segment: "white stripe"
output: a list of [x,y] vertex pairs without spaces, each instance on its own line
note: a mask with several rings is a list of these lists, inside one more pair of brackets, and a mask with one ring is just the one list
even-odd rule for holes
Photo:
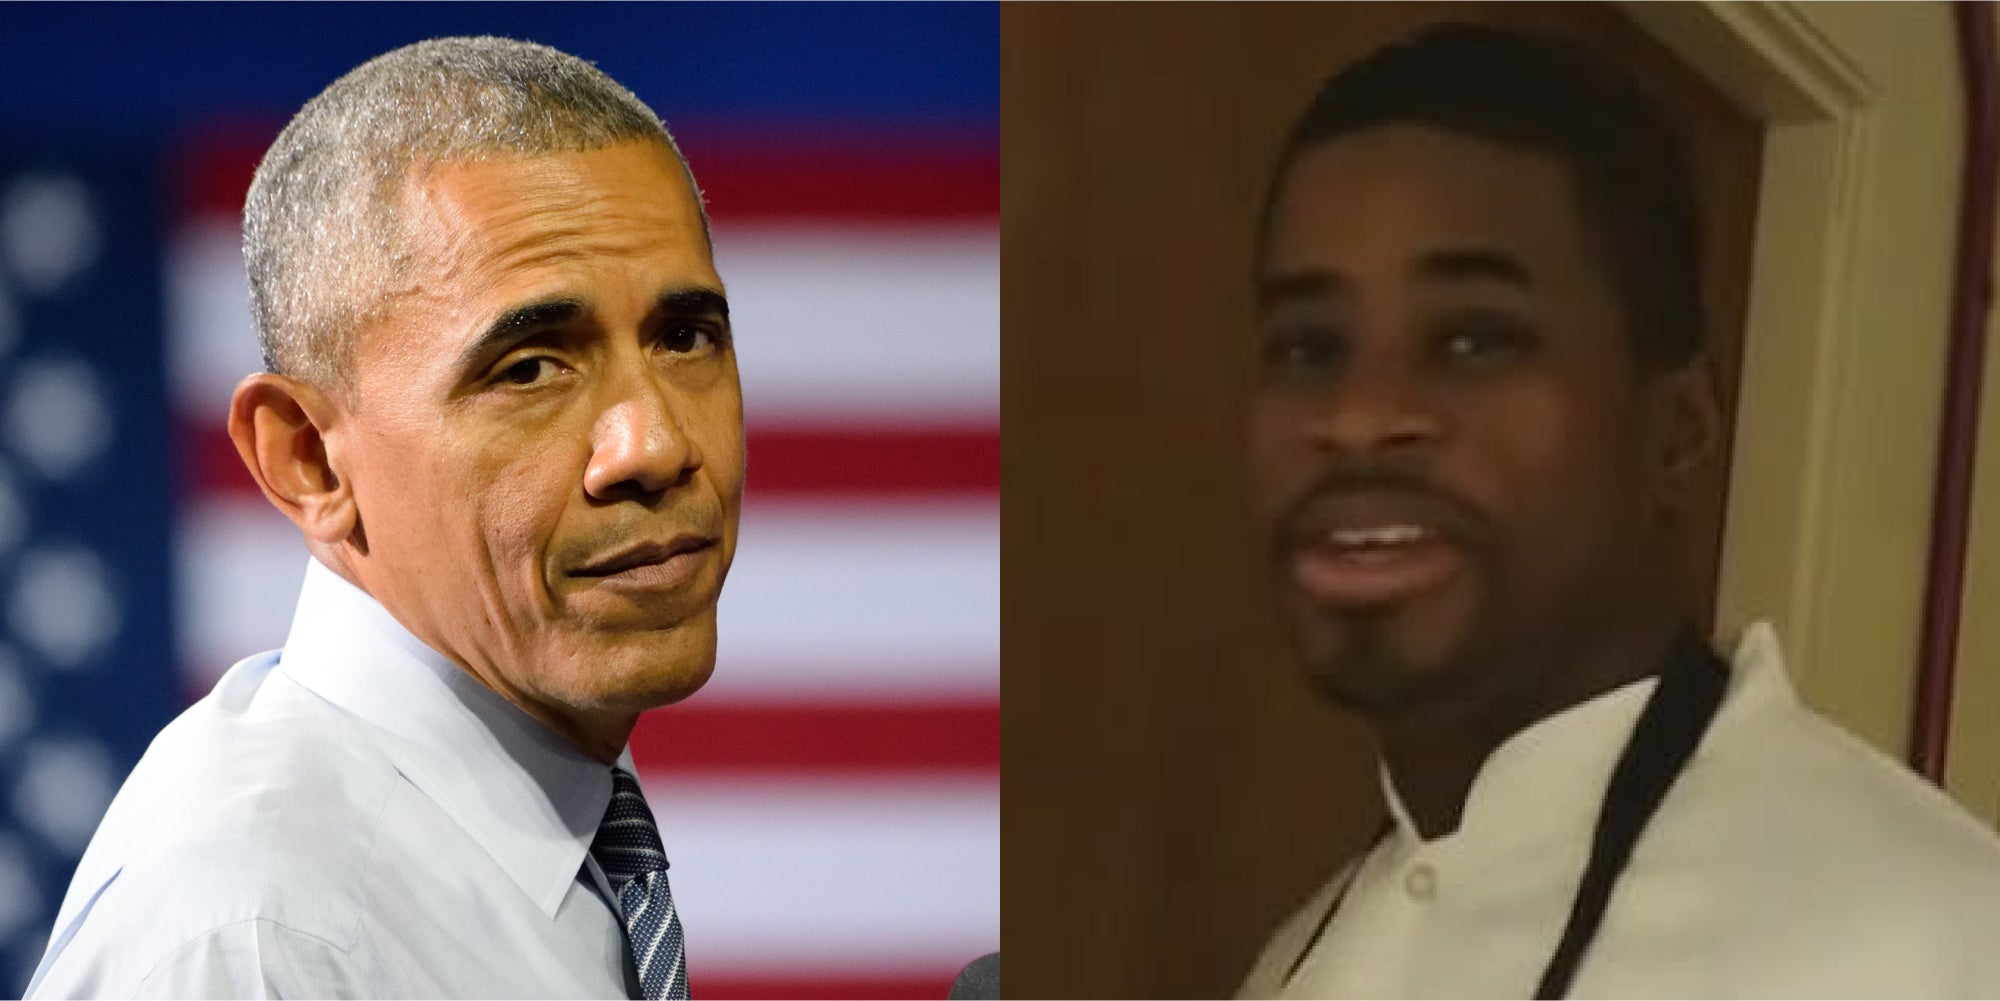
[[[662,919],[654,929],[644,954],[636,963],[643,979],[647,976],[658,949],[670,932],[672,911],[670,910],[668,919]],[[635,925],[638,921],[636,914],[631,920]],[[646,895],[650,903],[651,895],[649,891]],[[650,886],[644,889],[650,890]]]
[[241,257],[241,233],[234,218],[206,215],[187,220],[171,236],[166,256],[164,292],[170,383],[176,413],[212,419],[216,427],[224,426],[233,386],[244,376],[263,368],[249,306],[247,283]]
[[[999,414],[999,234],[991,225],[895,228],[878,226],[801,228],[756,223],[718,232],[718,263],[731,303],[748,419],[754,423],[839,421],[991,426]],[[262,366],[251,319],[237,224],[227,217],[203,216],[185,221],[173,235],[167,258],[166,297],[170,370],[177,412],[222,421],[235,383]]]
[[999,947],[1000,787],[996,779],[847,782],[729,782],[670,779],[646,783],[648,800],[655,805],[673,864],[671,885],[695,964],[707,975],[794,975],[832,970],[854,975],[956,966]]
[[[997,500],[941,503],[751,502],[745,511],[737,556],[722,597],[719,664],[703,698],[754,701],[989,699],[999,694],[999,517]],[[176,615],[183,659],[199,689],[205,691],[228,665],[245,656],[281,645],[289,627],[307,553],[296,528],[258,496],[205,493],[184,507],[177,549]]]
[[997,499],[942,503],[834,503],[794,500],[746,504],[737,553],[721,599],[718,664],[704,698],[978,698],[999,696],[1000,510]]
[[[646,893],[643,884],[639,884],[638,892],[630,894],[637,898],[637,907],[623,914],[622,919],[628,931],[640,920],[649,908],[652,902],[650,894]],[[620,891],[621,904],[626,895],[624,891]],[[628,881],[628,890],[633,884]]]
[[882,227],[801,228],[792,224],[763,224],[718,230],[716,256],[731,305],[747,418],[750,422],[881,418],[988,425],[999,415],[999,324],[1000,236],[995,226],[898,228]]
[[298,529],[260,496],[207,495],[190,498],[180,514],[175,553],[175,618],[181,658],[191,690],[205,693],[231,664],[244,657],[281,646],[289,630],[302,582],[308,554]]

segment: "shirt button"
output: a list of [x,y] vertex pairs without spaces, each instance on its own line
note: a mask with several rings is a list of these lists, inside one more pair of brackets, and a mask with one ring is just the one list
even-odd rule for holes
[[1432,899],[1437,889],[1437,875],[1435,869],[1427,864],[1419,864],[1410,869],[1405,876],[1404,883],[1405,890],[1411,898],[1421,901]]

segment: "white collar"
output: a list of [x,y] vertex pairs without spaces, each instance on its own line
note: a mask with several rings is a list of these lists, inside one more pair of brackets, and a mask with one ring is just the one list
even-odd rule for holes
[[[1425,841],[1397,793],[1386,765],[1378,766],[1379,779],[1393,826],[1391,838],[1404,850],[1480,863],[1530,842],[1589,829],[1594,821],[1618,758],[1658,678],[1649,676],[1612,690],[1536,722],[1512,735],[1488,756],[1468,790],[1459,826],[1453,833]],[[1767,622],[1756,622],[1744,631],[1735,651],[1728,694],[1712,728],[1725,725],[1732,719],[1774,703],[1795,704],[1797,699],[1788,681],[1774,630]]]
[[[308,567],[297,610],[278,668],[304,687],[377,730],[384,753],[401,773],[452,817],[548,916],[553,916],[578,873],[612,796],[610,768],[573,746],[410,633],[376,600],[315,560]],[[633,766],[628,746],[617,764],[630,772]]]

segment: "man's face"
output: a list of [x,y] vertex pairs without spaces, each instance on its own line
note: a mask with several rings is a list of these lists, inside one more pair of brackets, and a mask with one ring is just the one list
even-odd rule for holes
[[1560,162],[1529,152],[1419,125],[1373,128],[1312,148],[1291,165],[1273,215],[1258,275],[1259,373],[1251,417],[1253,482],[1283,601],[1314,685],[1341,703],[1382,715],[1519,688],[1577,637],[1629,607],[1638,588],[1665,584],[1645,577],[1649,501],[1658,485],[1655,394],[1637,371],[1620,302]]
[[717,598],[733,556],[745,465],[739,383],[722,285],[713,266],[694,194],[673,155],[657,142],[632,142],[598,150],[436,165],[411,178],[402,201],[411,264],[384,307],[361,328],[343,425],[327,439],[337,472],[349,478],[358,515],[356,571],[363,585],[416,634],[525,708],[566,718],[582,713],[630,713],[677,700],[699,688],[714,666]]

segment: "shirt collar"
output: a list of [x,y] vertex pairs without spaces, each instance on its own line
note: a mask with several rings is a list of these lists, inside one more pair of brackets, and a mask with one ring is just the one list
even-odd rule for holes
[[[297,611],[278,666],[299,684],[378,730],[384,753],[404,777],[454,819],[548,916],[553,916],[583,864],[612,796],[610,768],[580,751],[410,633],[376,600],[315,560],[308,567]],[[633,764],[627,747],[617,763],[630,772]]]
[[[1533,723],[1507,739],[1488,756],[1469,789],[1457,831],[1425,842],[1412,820],[1385,765],[1377,769],[1396,840],[1406,848],[1487,857],[1530,841],[1568,834],[1594,824],[1613,769],[1658,679],[1650,675]],[[1775,632],[1768,623],[1757,622],[1744,631],[1736,649],[1729,688],[1714,725],[1723,726],[1730,718],[1767,707],[1797,701],[1784,670]]]

